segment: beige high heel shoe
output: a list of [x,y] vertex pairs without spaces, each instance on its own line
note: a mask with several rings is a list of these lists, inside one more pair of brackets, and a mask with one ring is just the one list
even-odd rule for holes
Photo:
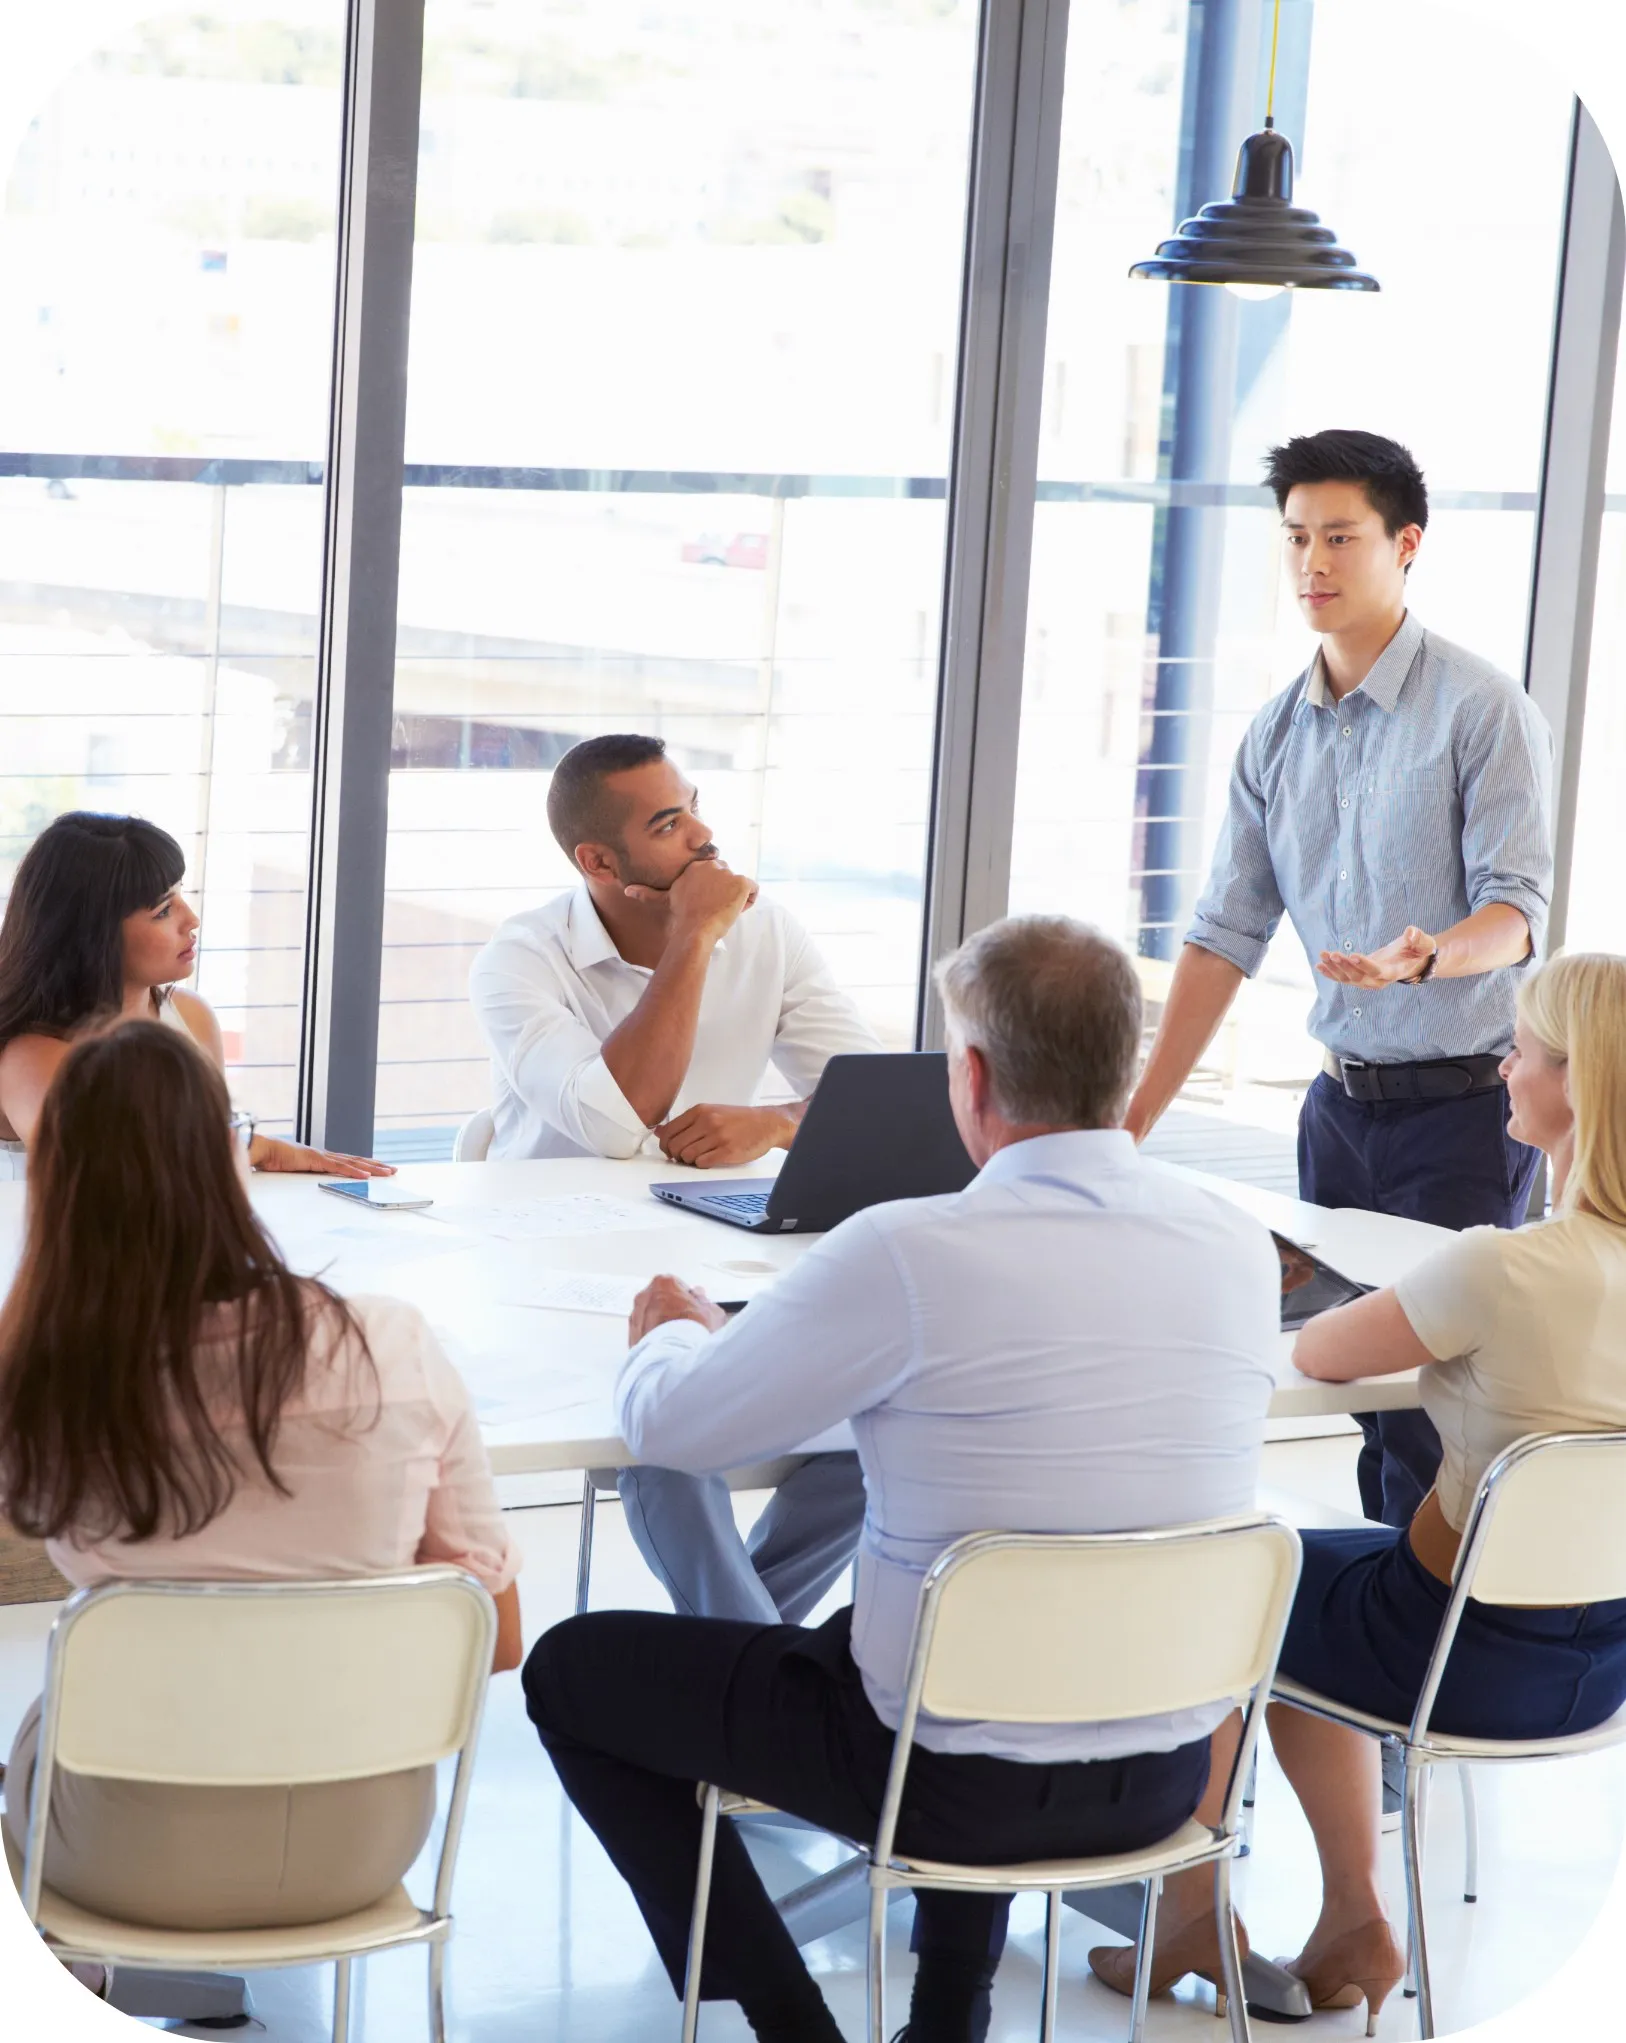
[[[1218,1994],[1217,2014],[1226,2012],[1224,1978],[1217,1924],[1210,1910],[1167,1936],[1160,1927],[1155,1933],[1148,1992],[1151,1997],[1167,1992],[1181,1979],[1192,1972],[1215,1986]],[[1095,1946],[1088,1953],[1088,1964],[1097,1977],[1110,1988],[1126,1997],[1133,1997],[1137,1946]],[[1239,1917],[1235,1919],[1239,1957],[1246,1959],[1250,1948],[1245,1928]]]
[[1405,1974],[1405,1952],[1387,1920],[1379,1916],[1329,1941],[1311,1960],[1304,1952],[1282,1966],[1305,1984],[1314,2010],[1354,2007],[1364,2002],[1367,2011],[1366,2036],[1373,2037],[1382,2005]]

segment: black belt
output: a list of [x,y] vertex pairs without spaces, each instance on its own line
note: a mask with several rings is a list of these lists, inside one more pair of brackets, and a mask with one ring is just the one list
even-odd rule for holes
[[1329,1052],[1323,1065],[1328,1075],[1340,1081],[1348,1097],[1361,1103],[1438,1101],[1501,1088],[1503,1082],[1500,1075],[1501,1058],[1495,1055],[1480,1055],[1397,1064],[1372,1064],[1357,1058],[1340,1058]]

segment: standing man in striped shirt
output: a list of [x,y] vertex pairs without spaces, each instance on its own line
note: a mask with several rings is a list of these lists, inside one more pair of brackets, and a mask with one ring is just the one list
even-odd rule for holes
[[[1195,911],[1151,1053],[1125,1120],[1138,1140],[1155,1124],[1212,1038],[1244,978],[1257,972],[1284,911],[1304,945],[1319,986],[1309,1024],[1324,1058],[1302,1108],[1297,1142],[1300,1196],[1321,1205],[1385,1211],[1454,1228],[1522,1223],[1539,1154],[1507,1136],[1508,1098],[1497,1067],[1512,1043],[1516,977],[1540,952],[1551,887],[1550,730],[1523,690],[1483,660],[1432,634],[1406,608],[1406,574],[1421,544],[1429,510],[1423,477],[1408,450],[1373,433],[1333,429],[1288,441],[1267,456],[1267,478],[1282,514],[1286,575],[1320,647],[1305,673],[1256,715],[1238,751],[1208,886]],[[1367,1517],[1404,1526],[1434,1481],[1441,1443],[1421,1410],[1364,1415],[1358,1482]]]

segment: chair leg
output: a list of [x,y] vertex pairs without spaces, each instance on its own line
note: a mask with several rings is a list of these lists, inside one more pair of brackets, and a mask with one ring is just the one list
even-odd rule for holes
[[685,1980],[681,2037],[683,2043],[694,2043],[697,2029],[704,1947],[720,1802],[720,1788],[712,1785],[707,1787],[703,1810],[702,1824]]
[[596,1492],[591,1472],[584,1473],[579,1535],[575,1599],[575,1613],[582,1614],[588,1607],[596,1498]]
[[348,2043],[350,2030],[351,1976],[351,1959],[344,1958],[336,1961],[334,1997],[333,2043]]
[[1041,2010],[1041,2043],[1054,2043],[1058,2010],[1061,1929],[1061,1896],[1053,1890],[1046,1895],[1046,1941]]
[[1231,1891],[1231,1859],[1227,1856],[1216,1861],[1214,1871],[1216,1922],[1232,2043],[1250,2043],[1251,2035]]
[[886,2043],[885,1978],[886,1952],[886,1913],[888,1890],[872,1881],[869,1897],[867,1994],[868,2029],[869,2043]]
[[1464,1902],[1477,1903],[1478,1829],[1476,1801],[1470,1766],[1462,1763],[1457,1769],[1463,1806],[1465,1850]]
[[430,1944],[428,1962],[429,2027],[431,2043],[445,2043],[446,2029],[445,2021],[444,1978],[446,1948],[444,1940],[436,1940]]
[[1130,2043],[1141,2043],[1147,2008],[1152,1951],[1162,1884],[1161,1876],[1154,1875],[1145,1882],[1136,1956],[1136,1965],[1131,2008]]
[[1423,1847],[1427,1789],[1426,1770],[1412,1763],[1412,1756],[1408,1751],[1403,1790],[1402,1832],[1407,1890],[1412,1972],[1418,2001],[1420,2038],[1429,2039],[1435,2035],[1423,1899]]

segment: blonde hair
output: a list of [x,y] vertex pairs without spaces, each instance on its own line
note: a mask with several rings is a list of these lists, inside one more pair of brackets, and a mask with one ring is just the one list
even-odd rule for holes
[[1524,983],[1518,998],[1519,1015],[1550,1057],[1567,1063],[1569,1095],[1575,1122],[1574,1155],[1562,1203],[1567,1212],[1583,1206],[1615,1225],[1626,1226],[1626,957],[1603,953],[1572,953],[1549,960]]

